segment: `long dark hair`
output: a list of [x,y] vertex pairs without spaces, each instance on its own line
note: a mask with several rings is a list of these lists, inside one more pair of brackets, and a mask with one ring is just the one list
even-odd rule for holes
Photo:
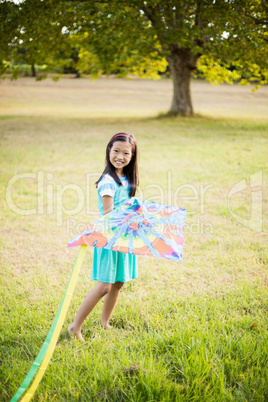
[[111,139],[108,144],[106,148],[106,159],[105,161],[106,165],[104,170],[102,174],[96,183],[96,187],[100,181],[107,172],[119,185],[123,185],[120,180],[115,171],[115,167],[111,164],[110,159],[110,151],[112,147],[114,142],[118,141],[127,142],[131,144],[132,148],[132,153],[131,160],[128,165],[123,168],[123,172],[127,178],[129,185],[129,196],[131,197],[135,196],[136,190],[139,183],[138,174],[138,163],[137,165],[138,151],[137,146],[135,138],[132,134],[124,133],[116,133]]

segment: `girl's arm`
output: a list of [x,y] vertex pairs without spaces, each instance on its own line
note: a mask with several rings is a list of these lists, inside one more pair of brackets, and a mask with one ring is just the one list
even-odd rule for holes
[[114,200],[113,197],[105,195],[105,196],[102,197],[103,206],[104,214],[105,215],[112,211],[113,209],[114,204]]

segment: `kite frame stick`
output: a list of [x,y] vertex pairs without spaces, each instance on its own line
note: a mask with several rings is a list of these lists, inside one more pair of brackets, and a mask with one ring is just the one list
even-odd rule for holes
[[59,309],[45,341],[39,353],[27,375],[23,381],[20,387],[10,402],[14,402],[18,400],[22,394],[26,391],[28,386],[36,373],[37,372],[36,376],[30,388],[20,401],[23,402],[29,401],[33,396],[46,370],[56,345],[59,336],[70,304],[77,279],[86,251],[87,245],[82,245],[80,249],[75,263]]

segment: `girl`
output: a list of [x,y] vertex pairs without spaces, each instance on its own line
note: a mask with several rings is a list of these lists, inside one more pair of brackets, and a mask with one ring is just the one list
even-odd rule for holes
[[[101,323],[105,329],[111,328],[109,321],[117,300],[120,290],[124,283],[138,277],[138,270],[136,256],[109,250],[98,248],[94,248],[92,271],[91,272],[91,279],[98,281],[97,285],[88,293],[80,307],[74,320],[68,328],[69,335],[83,341],[81,330],[83,322],[101,298],[105,296],[101,318]],[[98,191],[98,206],[101,216],[108,213],[126,202],[131,197],[135,195],[138,182],[137,153],[137,148],[136,141],[133,135],[125,133],[118,133],[113,136],[109,142],[106,149],[106,166],[102,174],[96,183]]]

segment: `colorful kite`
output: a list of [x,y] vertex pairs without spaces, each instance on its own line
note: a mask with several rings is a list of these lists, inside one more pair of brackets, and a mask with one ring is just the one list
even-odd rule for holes
[[173,260],[182,260],[182,252],[183,234],[186,211],[185,209],[167,206],[162,204],[148,201],[133,197],[128,202],[100,218],[86,228],[86,230],[72,239],[68,246],[86,245],[137,255],[142,255],[158,257]]

